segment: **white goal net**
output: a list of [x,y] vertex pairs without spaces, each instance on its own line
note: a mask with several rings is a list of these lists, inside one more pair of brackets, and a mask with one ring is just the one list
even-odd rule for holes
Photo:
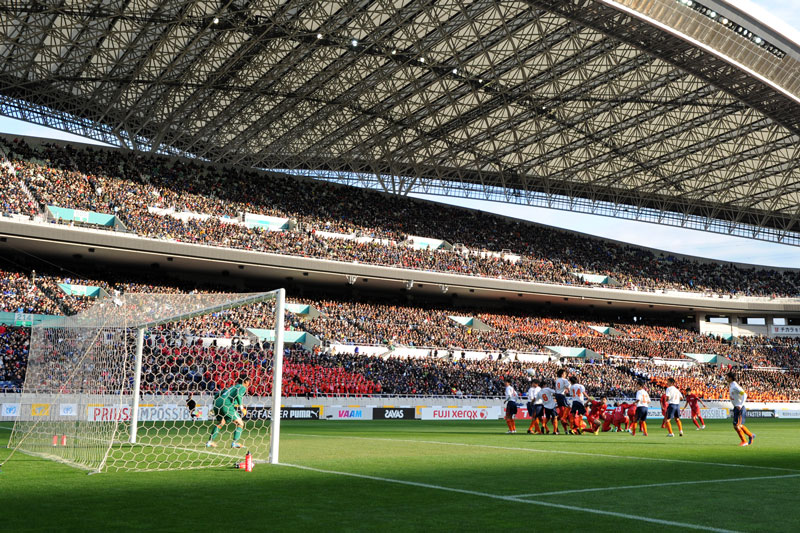
[[[125,294],[103,299],[79,315],[48,320],[32,328],[28,365],[18,413],[9,443],[12,453],[19,451],[52,459],[95,472],[121,470],[172,470],[239,465],[249,451],[255,462],[278,461],[279,418],[272,424],[272,413],[280,414],[285,294],[284,289],[264,293],[230,294]],[[257,332],[270,331],[270,342],[258,337]]]

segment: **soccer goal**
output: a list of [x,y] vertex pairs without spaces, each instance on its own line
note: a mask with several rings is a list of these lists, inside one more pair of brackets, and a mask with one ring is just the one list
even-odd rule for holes
[[[230,294],[124,294],[102,299],[82,314],[45,321],[32,328],[27,372],[9,445],[12,457],[17,450],[96,472],[124,470],[143,471],[188,469],[239,465],[249,451],[254,461],[278,463],[285,298],[285,289],[262,293]],[[268,343],[253,332],[274,329]]]

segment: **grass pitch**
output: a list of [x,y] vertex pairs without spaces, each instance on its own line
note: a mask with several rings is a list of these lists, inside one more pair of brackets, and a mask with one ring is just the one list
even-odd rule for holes
[[[800,528],[800,420],[748,420],[748,426],[757,436],[754,446],[741,448],[729,421],[710,421],[706,430],[697,432],[688,420],[685,437],[669,438],[654,420],[647,438],[623,433],[577,436],[529,436],[523,432],[506,436],[504,422],[349,421],[283,421],[280,465],[257,465],[252,474],[231,468],[147,473],[111,473],[87,476],[85,471],[17,453],[0,472],[0,531],[206,531],[368,531],[507,531],[511,530],[610,531],[770,531],[797,532]],[[0,447],[8,441],[10,423],[0,424]],[[0,448],[0,462],[10,453]]]

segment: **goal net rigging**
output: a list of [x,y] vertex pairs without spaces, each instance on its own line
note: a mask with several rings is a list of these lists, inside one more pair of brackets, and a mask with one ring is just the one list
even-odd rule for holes
[[[9,445],[12,450],[32,454],[96,472],[124,470],[141,471],[189,469],[237,465],[250,452],[254,461],[278,463],[285,296],[285,289],[261,293],[231,294],[126,294],[102,299],[78,316],[54,318],[32,327],[27,372]],[[270,342],[257,338],[254,331],[275,330]]]

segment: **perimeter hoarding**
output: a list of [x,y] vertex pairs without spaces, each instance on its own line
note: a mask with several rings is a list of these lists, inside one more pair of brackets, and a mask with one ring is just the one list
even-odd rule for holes
[[501,409],[498,407],[424,407],[420,409],[421,420],[495,420],[501,417]]

